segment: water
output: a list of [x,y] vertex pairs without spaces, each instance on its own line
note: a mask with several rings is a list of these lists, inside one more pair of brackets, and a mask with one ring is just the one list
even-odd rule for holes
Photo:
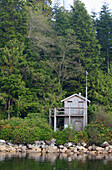
[[43,155],[35,153],[31,153],[28,155],[27,155],[24,153],[0,153],[0,170],[112,170],[112,155],[106,155],[102,157],[101,155],[96,156],[90,155],[78,155],[76,154],[69,156],[65,154],[45,154]]

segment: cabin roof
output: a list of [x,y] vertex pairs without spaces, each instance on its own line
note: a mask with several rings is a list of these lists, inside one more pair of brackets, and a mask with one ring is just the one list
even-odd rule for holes
[[[76,94],[76,93],[60,101],[62,102],[66,101],[76,96],[84,100],[85,102],[86,98],[80,95],[81,94]],[[87,99],[88,102],[90,103],[90,100]]]

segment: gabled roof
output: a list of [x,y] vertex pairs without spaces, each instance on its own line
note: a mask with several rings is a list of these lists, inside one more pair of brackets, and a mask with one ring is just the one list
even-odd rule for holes
[[[76,96],[84,100],[85,102],[86,98],[82,96],[79,94],[74,94],[60,101],[62,102],[66,101],[74,97],[75,96]],[[90,100],[87,99],[88,102],[90,103]]]

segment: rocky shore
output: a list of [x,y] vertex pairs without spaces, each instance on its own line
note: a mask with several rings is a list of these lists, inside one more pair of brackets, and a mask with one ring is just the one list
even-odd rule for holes
[[35,141],[35,143],[33,144],[29,144],[25,145],[21,144],[13,144],[4,140],[0,140],[0,152],[12,153],[16,152],[17,153],[27,153],[25,154],[34,153],[43,153],[41,154],[48,153],[52,153],[65,154],[69,155],[80,154],[78,155],[84,154],[91,155],[95,155],[104,154],[102,155],[108,154],[112,154],[112,145],[108,144],[109,143],[105,141],[104,143],[99,146],[97,146],[94,144],[90,146],[88,146],[85,142],[81,143],[73,144],[75,143],[70,142],[66,143],[63,145],[56,146],[56,141],[57,140],[53,139],[50,141]]

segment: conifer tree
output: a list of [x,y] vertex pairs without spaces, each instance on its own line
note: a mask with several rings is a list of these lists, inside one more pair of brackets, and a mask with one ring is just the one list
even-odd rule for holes
[[0,2],[0,47],[4,47],[7,41],[12,40],[12,39],[16,38],[21,41],[23,42],[24,36],[25,35],[27,31],[27,27],[26,26],[27,20],[25,8],[25,1],[23,0],[4,0]]
[[112,60],[111,61],[112,49],[112,15],[107,5],[108,4],[104,4],[102,7],[101,11],[100,12],[99,18],[96,19],[96,24],[97,36],[97,40],[98,38],[100,45],[101,43],[101,49],[102,65],[102,69],[109,73],[110,71],[110,64]]
[[75,0],[74,2],[74,6],[72,7],[71,16],[71,26],[75,33],[78,41],[79,42],[80,54],[79,63],[83,63],[82,64],[86,70],[90,71],[91,70],[94,68],[95,70],[100,65],[99,61],[100,47],[96,38],[96,35],[92,20],[90,16],[87,12],[83,3],[79,0]]
[[25,82],[23,80],[22,82],[22,77],[20,71],[20,69],[21,65],[25,65],[23,64],[24,62],[23,49],[23,45],[22,43],[20,47],[20,43],[16,40],[11,40],[3,49],[2,54],[0,58],[0,79],[1,77],[0,86],[0,94],[2,101],[2,105],[4,101],[4,113],[7,109],[8,115],[8,119],[10,119],[10,112],[15,110],[14,109],[15,107],[18,115],[19,110],[17,109],[18,101],[21,98],[19,97],[25,94],[27,89],[25,86]]

